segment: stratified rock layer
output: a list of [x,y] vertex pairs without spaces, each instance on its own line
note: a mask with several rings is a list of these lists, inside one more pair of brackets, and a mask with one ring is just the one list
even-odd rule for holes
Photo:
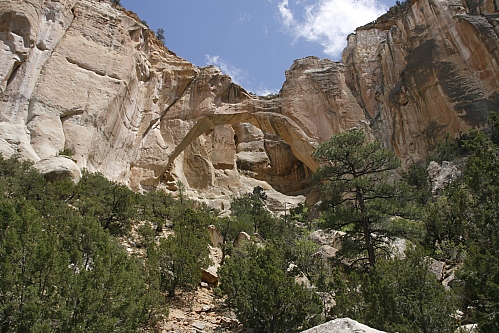
[[72,158],[78,168],[101,173],[138,191],[160,188],[175,191],[180,180],[193,195],[215,207],[225,209],[229,196],[262,186],[275,203],[292,204],[304,199],[285,197],[281,194],[303,194],[309,185],[308,177],[318,166],[311,154],[314,148],[333,134],[370,123],[375,135],[388,147],[393,148],[406,164],[425,156],[427,152],[444,133],[454,135],[473,126],[482,126],[489,111],[499,109],[499,81],[498,18],[497,3],[490,1],[460,3],[455,0],[415,0],[404,8],[395,9],[351,35],[341,63],[312,57],[296,60],[286,74],[286,80],[279,95],[267,98],[250,95],[216,67],[198,68],[165,48],[135,14],[98,0],[22,1],[0,1],[0,152],[7,157],[14,154],[33,161],[52,160],[63,150],[74,152]]
[[499,8],[496,0],[479,2],[474,0],[463,1],[455,0],[411,0],[408,4],[396,7],[373,23],[357,29],[356,33],[349,36],[347,48],[343,51],[343,61],[348,69],[347,82],[369,119],[379,138],[402,158],[403,162],[409,163],[425,156],[446,133],[453,136],[470,128],[484,125],[490,111],[499,110],[499,29],[498,24]]

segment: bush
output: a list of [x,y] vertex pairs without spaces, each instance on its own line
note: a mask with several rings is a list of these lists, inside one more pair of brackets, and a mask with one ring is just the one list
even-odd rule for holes
[[301,330],[314,326],[321,320],[322,303],[316,293],[299,284],[295,283],[293,275],[286,273],[287,263],[278,246],[269,243],[260,248],[250,244],[246,252],[250,255],[246,257],[238,256],[233,256],[220,268],[219,273],[221,280],[221,292],[226,298],[227,305],[236,312],[237,317],[243,325],[258,332],[287,332]]
[[100,219],[108,210],[104,209],[106,196],[101,195],[115,185],[96,176],[92,182],[76,186],[68,179],[55,182],[46,182],[42,175],[31,169],[29,163],[17,161],[15,156],[7,160],[0,159],[0,291],[0,331],[6,332],[135,332],[162,314],[164,307],[160,293],[148,281],[142,265],[133,257],[129,257],[120,244],[103,228]]
[[41,215],[31,203],[22,198],[11,200],[4,197],[0,201],[0,263],[2,270],[0,277],[0,289],[6,292],[0,293],[0,304],[1,331],[8,332],[57,331],[62,332],[133,332],[148,322],[150,305],[141,268],[133,258],[129,258],[123,248],[102,229],[97,221],[91,218],[83,218],[72,209],[66,206],[52,207],[50,218]]
[[165,38],[164,31],[165,33],[164,29],[160,28],[159,28],[156,33],[156,36],[160,42],[164,45],[165,43]]
[[201,281],[201,268],[206,268],[209,264],[208,237],[207,226],[212,223],[211,216],[207,212],[202,210],[196,211],[189,207],[179,208],[182,212],[174,221],[174,234],[166,239],[162,239],[157,247],[148,247],[148,258],[157,258],[150,263],[153,265],[157,265],[157,269],[160,273],[160,284],[161,290],[168,293],[169,296],[174,296],[176,290],[180,289],[185,290],[192,290],[196,288]]
[[70,202],[79,209],[80,213],[84,216],[92,217],[99,221],[102,227],[109,230],[111,234],[118,235],[126,234],[131,230],[132,222],[138,217],[138,196],[125,186],[108,180],[99,174],[92,174],[88,172],[84,172],[82,177],[75,189],[75,193]]
[[73,153],[71,149],[67,148],[66,148],[62,150],[57,153],[62,156],[66,156],[71,157],[73,156]]
[[337,306],[332,309],[334,317],[343,317],[348,316],[375,328],[389,332],[412,333],[452,333],[455,329],[455,321],[452,316],[457,307],[455,295],[451,292],[447,292],[429,269],[429,261],[419,250],[407,253],[407,259],[380,260],[375,268],[361,275],[352,274],[347,283],[338,283],[335,290]]
[[237,225],[240,229],[237,233],[240,231],[251,232],[257,233],[265,239],[270,239],[282,236],[283,226],[277,219],[275,219],[267,208],[265,203],[267,199],[267,197],[264,191],[261,187],[258,186],[254,188],[252,193],[248,193],[234,199],[231,203],[232,216],[237,220]]

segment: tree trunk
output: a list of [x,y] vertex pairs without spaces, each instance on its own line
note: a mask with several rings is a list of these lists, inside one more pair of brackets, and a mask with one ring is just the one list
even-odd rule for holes
[[369,266],[374,267],[375,265],[375,254],[374,247],[372,243],[371,233],[370,231],[368,218],[364,217],[363,220],[363,227],[365,243],[368,254]]
[[368,255],[368,260],[371,267],[375,267],[375,255],[374,246],[372,243],[372,241],[369,218],[365,216],[365,204],[363,194],[360,189],[357,188],[356,193],[356,199],[358,207],[362,214],[362,224],[365,244]]

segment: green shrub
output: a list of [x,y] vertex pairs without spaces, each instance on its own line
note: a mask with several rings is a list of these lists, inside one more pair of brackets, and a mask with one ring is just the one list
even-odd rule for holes
[[334,285],[337,305],[332,310],[333,317],[350,317],[377,329],[389,332],[412,333],[452,333],[455,329],[455,320],[452,315],[458,307],[454,293],[446,290],[429,270],[430,260],[419,251],[409,251],[406,259],[380,260],[375,268],[361,275],[353,274],[343,281],[339,281]]
[[244,326],[257,332],[289,332],[306,329],[313,326],[321,321],[322,303],[316,293],[302,285],[296,283],[292,274],[286,274],[287,263],[279,246],[268,243],[263,247],[258,247],[250,244],[246,251],[249,255],[245,257],[234,255],[220,269],[219,273],[221,281],[220,287],[222,295],[226,296],[226,302],[229,307],[234,310],[239,320]]
[[73,153],[71,149],[67,148],[66,148],[62,150],[57,154],[64,156],[72,157],[73,155]]

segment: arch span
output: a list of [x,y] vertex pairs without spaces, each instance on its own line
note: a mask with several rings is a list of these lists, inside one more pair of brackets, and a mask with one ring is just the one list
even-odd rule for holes
[[215,128],[218,125],[242,123],[250,123],[265,132],[273,134],[278,136],[290,146],[295,156],[307,166],[311,170],[315,172],[319,166],[312,156],[312,152],[318,145],[317,141],[307,136],[303,130],[291,119],[281,114],[272,112],[233,112],[235,113],[212,114],[205,116],[199,120],[197,122],[177,146],[169,158],[167,166],[168,171],[176,158],[191,142],[204,133]]

